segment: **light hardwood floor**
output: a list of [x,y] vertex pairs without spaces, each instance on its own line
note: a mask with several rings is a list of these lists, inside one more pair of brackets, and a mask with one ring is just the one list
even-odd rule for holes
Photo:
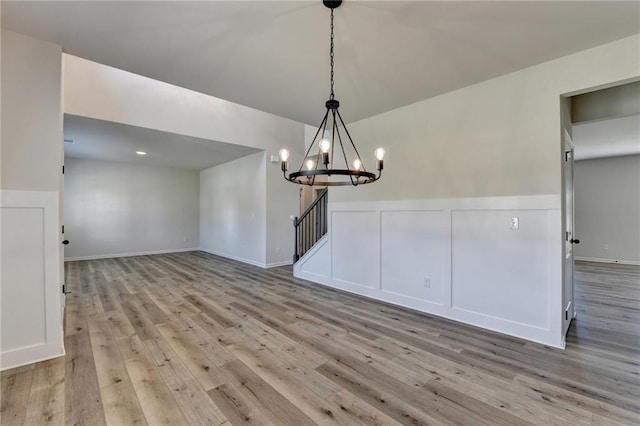
[[376,425],[415,424],[517,425],[592,425],[640,424],[640,267],[578,263],[576,292],[579,317],[571,327],[566,352],[325,288],[292,278],[290,267],[264,270],[199,252],[187,253],[75,262],[67,263],[69,294],[66,315],[66,357],[2,372],[1,424],[83,424],[87,425],[170,424],[251,424],[262,425],[353,424]]

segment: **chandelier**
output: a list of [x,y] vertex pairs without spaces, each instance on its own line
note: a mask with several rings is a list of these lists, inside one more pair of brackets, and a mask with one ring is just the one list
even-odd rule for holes
[[384,149],[378,148],[373,152],[376,160],[377,175],[367,170],[340,114],[339,109],[340,105],[334,94],[334,9],[341,5],[342,0],[332,1],[324,0],[323,4],[331,10],[330,22],[330,98],[325,102],[326,111],[323,118],[298,170],[287,174],[288,168],[289,151],[285,148],[279,151],[282,172],[286,180],[293,183],[312,186],[336,186],[351,185],[355,186],[375,182],[380,178],[383,166]]

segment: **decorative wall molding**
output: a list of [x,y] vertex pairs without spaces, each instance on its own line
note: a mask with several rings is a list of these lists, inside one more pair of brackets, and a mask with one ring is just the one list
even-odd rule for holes
[[60,357],[65,355],[64,347],[61,347],[58,342],[40,344],[7,351],[1,353],[1,370],[11,369],[27,365]]
[[2,217],[2,245],[5,249],[2,255],[2,307],[1,312],[2,340],[0,362],[0,369],[4,370],[64,355],[63,312],[61,245],[59,217],[59,193],[55,191],[28,191],[2,190],[0,194]]
[[[327,236],[294,265],[294,276],[327,286],[556,347],[564,347],[561,330],[562,257],[560,197],[555,195],[478,198],[329,203],[329,230]],[[511,217],[519,217],[519,230],[511,229]]]

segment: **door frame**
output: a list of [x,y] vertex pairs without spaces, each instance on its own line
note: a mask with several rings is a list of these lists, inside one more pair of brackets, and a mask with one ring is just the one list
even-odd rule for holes
[[[578,315],[575,306],[575,256],[573,244],[571,241],[575,236],[575,210],[574,187],[574,152],[575,146],[567,129],[563,127],[562,140],[562,239],[563,244],[562,251],[562,268],[563,272],[562,295],[562,325],[563,339],[565,338],[573,319]],[[571,229],[569,230],[569,225],[567,219],[567,204],[571,202]],[[567,262],[570,262],[571,274],[566,274]],[[570,288],[570,294],[568,301],[565,297],[568,292],[568,288]],[[570,178],[567,178],[567,173],[571,174]],[[569,162],[572,167],[567,167]]]

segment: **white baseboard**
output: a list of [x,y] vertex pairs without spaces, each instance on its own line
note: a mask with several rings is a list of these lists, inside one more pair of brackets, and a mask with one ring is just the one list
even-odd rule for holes
[[283,266],[292,265],[292,260],[279,262],[267,263],[258,262],[253,260],[231,255],[202,247],[198,250],[214,255],[237,261],[255,266],[266,269]]
[[636,265],[636,266],[640,265],[640,261],[631,260],[627,260],[607,259],[602,258],[580,257],[576,256],[573,258],[577,261],[584,261],[604,263],[620,264],[629,265]]
[[99,255],[85,256],[71,257],[65,258],[65,261],[94,260],[99,259],[127,257],[160,254],[176,253],[180,252],[197,251],[201,249],[197,248],[182,248],[180,249],[175,249],[161,250],[140,252],[124,253],[119,253]]
[[0,371],[2,371],[27,365],[59,357],[65,355],[65,349],[58,343],[54,342],[54,343],[36,345],[17,349],[2,353],[0,357]]
[[264,268],[266,269],[284,266],[288,266],[293,264],[292,260],[287,261],[276,262],[265,264]]

